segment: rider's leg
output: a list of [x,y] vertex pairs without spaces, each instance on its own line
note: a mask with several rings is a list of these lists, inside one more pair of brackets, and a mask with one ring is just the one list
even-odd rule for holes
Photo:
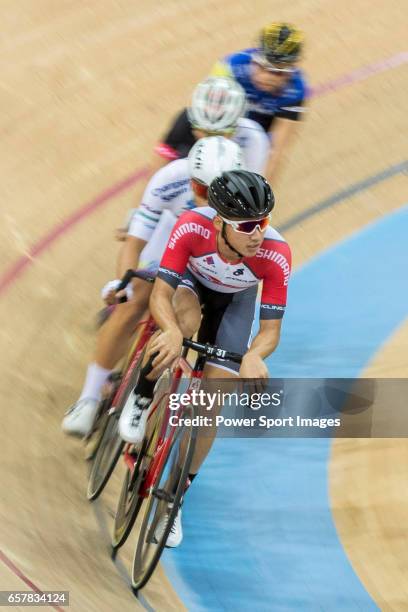
[[[244,291],[234,294],[230,302],[224,305],[221,300],[219,305],[213,295],[205,296],[206,302],[210,299],[209,303],[204,306],[209,310],[212,316],[206,317],[208,324],[201,327],[200,335],[208,336],[209,341],[232,352],[243,354],[248,350],[254,317],[257,288],[253,287]],[[236,391],[239,368],[238,364],[211,359],[207,362],[204,370],[202,387],[217,397],[217,392],[221,389],[223,393],[230,393]],[[216,434],[215,418],[221,412],[222,404],[215,404],[209,412],[203,406],[201,413],[212,418],[212,426],[204,427],[198,430],[195,449],[190,473],[196,474],[212,447]],[[221,379],[223,383],[216,383],[216,379]],[[214,320],[216,329],[211,328]]]
[[95,356],[95,361],[88,366],[85,382],[79,399],[71,407],[63,419],[62,428],[66,433],[84,436],[88,434],[92,429],[101,396],[102,389],[116,363],[124,354],[133,331],[147,307],[152,285],[138,278],[134,285],[134,298],[127,303],[118,304],[111,316],[100,329],[97,340],[97,348]]
[[[254,316],[257,287],[254,287],[230,296],[218,296],[211,292],[204,291],[205,324],[201,326],[199,336],[200,341],[208,341],[236,353],[242,354],[246,352],[249,343]],[[211,379],[223,379],[222,388],[223,392],[230,392],[236,389],[239,366],[230,362],[219,362],[212,360],[205,365],[204,376],[207,380],[203,382],[209,392],[218,390],[219,384],[211,384]],[[198,432],[189,477],[189,485],[196,476],[199,469],[210,450],[216,435],[216,429],[215,424],[212,428],[208,427]],[[181,507],[172,525],[166,545],[171,547],[179,545],[182,540]],[[160,519],[155,533],[157,540],[167,525],[168,513]],[[178,485],[181,471],[179,466],[169,483],[174,494]],[[212,407],[211,413],[202,408],[203,413],[214,418],[221,411],[222,405]],[[181,440],[180,446],[179,465],[181,465],[185,454],[185,440]]]
[[[195,448],[190,470],[191,474],[196,475],[209,452],[214,442],[216,436],[217,430],[215,423],[215,417],[219,415],[222,409],[222,404],[214,404],[210,412],[206,411],[204,406],[201,413],[210,416],[212,425],[198,428]],[[217,384],[213,388],[210,383],[204,383],[206,391],[211,393],[212,389],[214,394],[221,388],[223,393],[231,393],[236,391],[238,377],[236,373],[207,364],[204,369],[203,375],[206,380],[217,379],[223,379],[222,385]]]
[[[198,431],[195,446],[193,457],[188,476],[188,480],[184,490],[180,506],[176,515],[166,542],[166,547],[176,547],[180,545],[183,539],[182,518],[182,506],[185,493],[195,478],[200,467],[210,450],[216,435],[216,428],[214,424],[213,428],[205,427],[203,432]],[[183,462],[185,454],[185,442],[188,440],[182,439],[180,443],[178,462],[174,467],[173,471],[165,485],[168,491],[175,495],[178,487],[181,475],[181,466]],[[233,373],[216,367],[206,366],[204,370],[204,376],[208,379],[214,378],[218,379],[223,378],[225,381],[222,386],[223,392],[232,391],[236,386],[236,382],[234,379],[229,386],[227,380],[235,377]],[[155,536],[158,541],[167,525],[171,504],[168,509],[161,517],[155,530]],[[212,408],[211,415],[214,421],[222,406]],[[211,384],[206,388],[211,391]]]
[[102,388],[115,365],[124,355],[133,332],[137,324],[147,308],[152,286],[148,283],[140,279],[136,279],[134,283],[134,297],[128,302],[117,305],[109,318],[100,329],[97,338],[94,360],[88,367],[85,383],[79,399],[90,398],[99,400]]
[[152,284],[140,279],[135,279],[133,286],[134,297],[128,302],[123,303],[116,306],[111,316],[101,328],[98,335],[95,356],[95,360],[101,367],[113,369],[118,361],[124,356],[131,336],[137,324],[148,306],[148,303],[152,289]]
[[[174,296],[173,303],[179,325],[184,337],[190,338],[199,330],[201,319],[201,308],[200,301],[197,294],[192,290],[186,287],[179,287],[176,291]],[[183,533],[181,519],[181,508],[179,508],[170,530],[166,543],[166,547],[176,547],[181,544],[183,537]],[[165,485],[168,491],[175,493],[178,486],[181,474],[181,468],[176,464],[173,471]],[[155,538],[159,541],[166,527],[171,506],[171,503],[167,510],[160,519],[155,530]],[[179,454],[179,465],[182,465],[183,455],[183,440],[181,440]],[[196,474],[189,474],[189,485],[194,479]]]
[[[152,361],[155,357],[151,353],[151,346],[154,336],[147,345],[144,359],[142,363],[143,367],[133,393],[128,398],[122,412],[119,424],[119,428],[120,434],[125,441],[136,444],[140,443],[145,434],[148,415],[148,407],[151,403],[154,393],[154,388],[159,375],[153,380],[149,380],[149,374],[152,368]],[[184,337],[191,337],[199,328],[201,317],[201,309],[199,300],[196,294],[192,291],[184,287],[179,287],[174,294],[173,302],[178,323]]]

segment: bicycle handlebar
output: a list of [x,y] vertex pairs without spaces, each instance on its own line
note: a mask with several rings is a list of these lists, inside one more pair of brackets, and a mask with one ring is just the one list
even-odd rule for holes
[[[123,276],[119,285],[116,290],[116,293],[125,289],[130,282],[134,278],[140,278],[148,282],[154,282],[155,278],[155,274],[150,270],[142,270],[144,269],[138,270],[128,269]],[[119,299],[119,303],[123,303],[127,301],[127,297],[124,296]]]
[[189,339],[183,338],[183,346],[190,349],[194,350],[199,353],[204,354],[209,357],[216,357],[223,360],[228,360],[240,364],[242,361],[243,356],[239,354],[227,351],[214,345],[200,343]]
[[[214,345],[200,343],[186,338],[183,341],[183,346],[210,357],[216,357],[223,360],[228,360],[240,364],[242,361],[243,356],[239,354],[227,351]],[[122,278],[119,286],[116,291],[118,292],[126,288],[126,287],[133,278],[140,278],[149,282],[154,282],[155,278],[155,274],[150,270],[138,270],[128,269]],[[125,296],[119,300],[122,301],[126,301],[126,296]]]
[[130,282],[133,278],[140,278],[149,282],[154,282],[155,278],[155,273],[148,269],[144,270],[142,269],[138,270],[128,269],[122,278],[120,283],[116,291],[118,292],[126,288],[126,287]]

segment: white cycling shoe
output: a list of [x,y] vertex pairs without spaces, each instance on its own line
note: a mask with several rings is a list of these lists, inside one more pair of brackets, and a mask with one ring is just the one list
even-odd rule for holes
[[68,434],[80,436],[86,436],[91,432],[98,409],[99,401],[91,398],[85,398],[74,403],[65,415],[62,424],[63,431]]
[[123,408],[119,421],[119,433],[123,440],[130,443],[138,445],[142,442],[145,435],[147,420],[149,413],[149,407],[153,400],[137,395],[136,396],[132,390]]
[[[177,547],[181,544],[183,537],[181,518],[181,507],[176,515],[176,516],[173,524],[171,528],[165,545],[172,548]],[[173,505],[169,504],[168,508],[168,512],[160,519],[157,525],[155,532],[155,538],[157,542],[159,542],[168,523],[169,513]]]

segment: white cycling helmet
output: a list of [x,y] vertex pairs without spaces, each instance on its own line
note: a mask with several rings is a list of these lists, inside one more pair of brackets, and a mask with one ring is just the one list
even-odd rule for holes
[[193,93],[191,106],[188,110],[189,121],[193,127],[204,131],[219,132],[235,129],[238,119],[245,114],[246,100],[245,92],[241,86],[233,79],[225,77],[210,77],[198,84]]
[[226,138],[219,136],[212,136],[200,139],[195,143],[188,156],[188,164],[190,177],[207,186],[218,176],[224,172],[233,170],[244,169],[244,165],[242,151],[238,144]]

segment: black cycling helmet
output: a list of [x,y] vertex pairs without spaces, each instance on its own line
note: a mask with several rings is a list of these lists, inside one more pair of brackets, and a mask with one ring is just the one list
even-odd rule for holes
[[258,219],[266,216],[272,211],[275,201],[273,193],[267,181],[260,175],[252,172],[241,170],[225,171],[221,176],[217,177],[211,182],[208,192],[208,202],[217,212],[220,216],[230,220],[239,219]]

